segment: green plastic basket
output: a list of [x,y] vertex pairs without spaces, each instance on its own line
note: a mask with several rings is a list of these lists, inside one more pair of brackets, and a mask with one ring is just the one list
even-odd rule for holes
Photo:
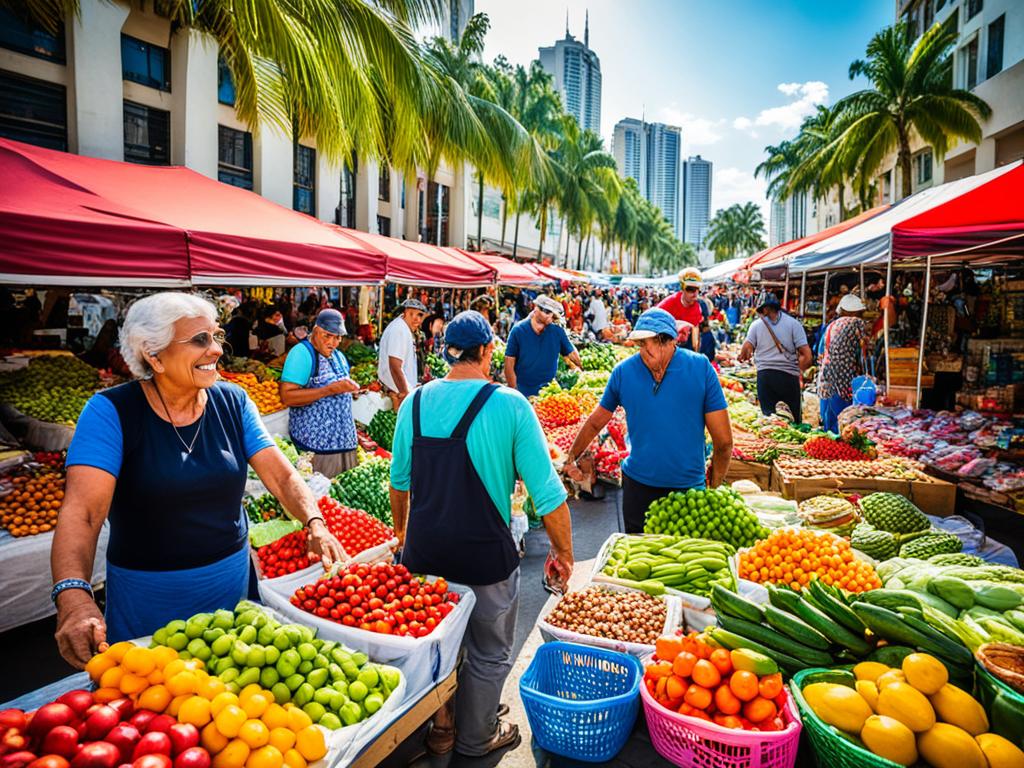
[[980,663],[976,662],[975,687],[974,695],[984,708],[989,717],[991,731],[1011,741],[1024,750],[1024,696],[994,676]]
[[880,757],[843,736],[834,728],[820,719],[808,705],[801,692],[806,685],[819,682],[841,684],[853,688],[855,679],[851,671],[842,669],[811,668],[798,672],[791,681],[790,692],[800,712],[806,733],[812,744],[815,760],[819,768],[903,768],[899,764]]

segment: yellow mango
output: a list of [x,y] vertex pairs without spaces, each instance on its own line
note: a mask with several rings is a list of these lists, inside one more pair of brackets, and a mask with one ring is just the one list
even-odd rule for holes
[[866,679],[856,680],[855,689],[866,701],[873,711],[877,712],[877,704],[879,696],[879,692],[874,682]]
[[989,722],[984,709],[970,694],[951,684],[947,683],[934,694],[928,697],[939,720],[962,729],[974,737],[989,731]]
[[880,690],[877,705],[877,713],[898,720],[916,733],[925,732],[932,728],[936,721],[935,711],[925,696],[907,683],[894,682]]
[[890,717],[874,715],[867,719],[859,737],[873,754],[906,766],[914,764],[918,760],[918,755],[914,733],[903,723]]
[[1010,741],[994,733],[985,733],[975,737],[976,742],[978,743],[988,762],[989,768],[1024,768],[1024,752]]
[[927,731],[917,736],[917,747],[921,757],[933,768],[989,768],[986,758],[981,748],[971,735],[964,730],[953,725],[939,722]]
[[872,715],[871,708],[861,695],[854,689],[844,685],[825,683],[815,683],[804,687],[802,693],[809,706],[821,720],[841,730],[855,734],[859,734],[867,718]]
[[902,670],[908,683],[923,694],[930,695],[939,691],[948,681],[948,671],[944,664],[933,656],[921,653],[913,653],[904,658],[902,665]]
[[853,672],[855,679],[859,681],[866,680],[875,683],[880,676],[885,673],[891,671],[892,668],[879,662],[869,661],[865,661],[859,663],[853,667]]
[[907,679],[901,669],[891,669],[878,677],[875,682],[877,688],[880,692],[885,687],[890,684],[898,682],[905,683]]

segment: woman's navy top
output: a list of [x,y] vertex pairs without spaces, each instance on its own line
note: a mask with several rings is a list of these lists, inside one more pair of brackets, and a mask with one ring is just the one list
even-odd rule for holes
[[197,422],[177,429],[185,443],[195,445],[189,454],[170,423],[153,412],[139,381],[133,381],[92,395],[80,417],[67,455],[66,466],[88,465],[108,472],[118,479],[109,512],[110,532],[107,559],[121,568],[151,571],[180,570],[208,565],[237,552],[246,545],[247,523],[241,504],[250,456],[274,444],[259,416],[255,405],[238,385],[219,382],[208,390],[204,415]]

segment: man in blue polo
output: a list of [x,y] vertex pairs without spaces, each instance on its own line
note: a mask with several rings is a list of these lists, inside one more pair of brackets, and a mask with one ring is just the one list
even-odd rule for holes
[[504,371],[507,384],[527,397],[537,395],[541,388],[554,379],[557,371],[559,356],[563,357],[570,366],[581,368],[580,357],[564,330],[556,321],[562,317],[563,308],[559,302],[547,295],[539,295],[534,301],[534,309],[525,319],[515,324],[509,335],[505,354]]
[[[618,405],[624,407],[632,451],[622,464],[623,484],[622,508],[625,533],[642,533],[646,511],[652,502],[674,491],[715,487],[722,483],[728,469],[732,451],[732,438],[727,406],[717,375],[706,357],[689,349],[676,348],[676,320],[667,310],[655,308],[641,314],[629,338],[638,343],[639,353],[618,364],[613,370],[600,403],[582,427],[569,451],[566,470],[570,477],[581,480],[582,476],[575,462],[607,424]],[[710,434],[713,450],[710,472],[706,470],[704,429]]]

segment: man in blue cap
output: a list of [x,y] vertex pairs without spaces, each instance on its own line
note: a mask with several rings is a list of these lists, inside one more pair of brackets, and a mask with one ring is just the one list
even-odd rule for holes
[[298,450],[314,452],[313,469],[330,479],[356,465],[356,431],[352,408],[352,393],[358,390],[358,386],[350,377],[349,363],[338,346],[345,329],[342,314],[335,309],[323,309],[317,316],[312,333],[292,349],[287,356],[279,385],[280,400],[289,408],[289,433]]
[[[609,422],[618,405],[625,409],[631,452],[622,465],[623,483],[622,506],[625,533],[642,533],[646,511],[652,502],[674,491],[715,487],[723,482],[731,459],[732,437],[726,401],[716,373],[706,357],[689,349],[676,348],[676,319],[664,309],[655,308],[644,311],[628,338],[638,343],[639,353],[621,362],[613,369],[600,403],[581,428],[570,449],[566,470],[571,478],[583,479],[576,461]],[[706,469],[704,429],[710,433],[713,449],[710,471]]]
[[395,533],[403,546],[402,563],[415,573],[435,574],[472,587],[476,600],[463,643],[465,659],[459,671],[454,715],[447,708],[436,715],[426,748],[438,755],[454,749],[467,756],[478,756],[519,744],[518,727],[500,719],[499,697],[513,662],[512,652],[519,595],[519,552],[510,532],[511,500],[517,476],[521,477],[546,528],[551,544],[547,576],[565,586],[573,568],[572,534],[566,492],[552,466],[545,437],[531,405],[521,393],[489,382],[494,339],[488,320],[472,310],[460,312],[445,328],[446,356],[452,364],[448,376],[420,386],[400,407],[394,437],[391,470],[391,503]]

